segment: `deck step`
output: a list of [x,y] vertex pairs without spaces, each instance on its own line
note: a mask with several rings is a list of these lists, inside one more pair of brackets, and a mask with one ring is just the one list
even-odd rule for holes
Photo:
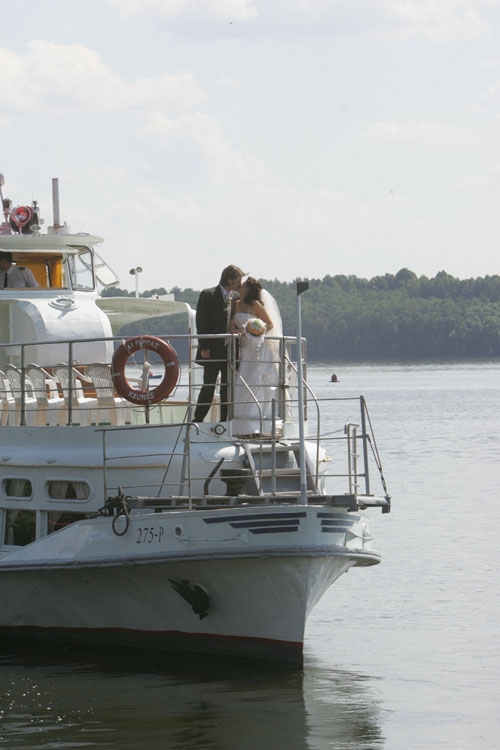
[[253,454],[265,453],[265,454],[273,452],[274,449],[277,453],[290,452],[294,451],[293,447],[289,445],[280,443],[275,443],[274,448],[271,443],[263,443],[258,446],[249,446],[250,452]]
[[286,468],[281,468],[271,469],[273,468],[266,469],[262,469],[258,472],[260,476],[272,476],[273,474],[277,476],[287,476],[291,477],[300,476],[301,473],[300,468],[292,467],[288,467]]

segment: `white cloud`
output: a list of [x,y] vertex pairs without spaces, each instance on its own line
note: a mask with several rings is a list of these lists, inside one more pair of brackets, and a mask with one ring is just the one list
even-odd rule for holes
[[457,182],[459,189],[465,192],[474,192],[479,190],[490,189],[500,184],[500,164],[494,164],[482,173],[472,173],[462,176]]
[[219,78],[218,83],[221,87],[227,88],[236,91],[241,91],[242,89],[241,85],[238,79],[234,76],[226,75]]
[[190,109],[201,104],[206,97],[198,85],[193,75],[186,70],[175,74],[167,74],[141,79],[127,86],[126,96],[131,98],[134,107],[140,108],[144,106],[150,107],[154,104],[158,107],[173,110],[185,110]]
[[136,133],[140,135],[154,140],[158,148],[178,142],[187,141],[196,146],[201,154],[204,169],[210,182],[217,184],[240,182],[268,181],[273,179],[273,175],[264,163],[254,156],[244,154],[231,146],[224,137],[217,123],[211,118],[203,114],[184,115],[174,119],[159,113],[153,113],[142,118],[142,124]]
[[[458,222],[452,227],[427,219],[417,219],[401,212],[401,206],[379,201],[367,203],[330,190],[306,191],[283,185],[250,184],[226,195],[216,191],[202,197],[169,198],[148,183],[138,187],[145,206],[141,216],[148,228],[151,247],[166,242],[175,249],[176,257],[189,258],[189,263],[175,268],[175,285],[200,288],[207,283],[207,271],[216,274],[226,263],[233,262],[246,267],[255,276],[291,281],[298,277],[322,277],[328,273],[354,273],[362,276],[394,271],[405,265],[421,273],[436,273],[444,261],[435,254],[436,243],[446,247],[460,247],[470,241],[470,230]],[[112,232],[122,255],[126,251],[128,264],[134,263],[133,248],[139,238],[117,237]],[[154,287],[155,259],[143,257],[145,287]],[[211,258],[219,265],[214,269]],[[128,210],[135,210],[132,201]]]
[[21,112],[46,111],[65,112],[84,111],[88,112],[105,111],[152,106],[179,110],[191,108],[203,100],[203,94],[192,75],[187,72],[140,78],[130,83],[125,81],[107,67],[96,52],[81,44],[64,45],[43,41],[33,41],[28,44],[29,50],[24,56],[5,48],[0,49],[0,68],[2,72],[2,95],[4,108]]
[[447,41],[463,38],[474,38],[485,34],[488,30],[487,11],[498,7],[500,0],[294,0],[195,0],[109,0],[110,5],[124,17],[140,14],[182,23],[184,30],[190,22],[199,29],[200,22],[219,21],[237,22],[232,33],[248,34],[247,22],[259,22],[253,26],[259,34],[265,33],[270,36],[295,36],[299,34],[339,35],[350,34],[366,34],[380,36],[413,37],[425,37],[437,41]]
[[206,19],[242,21],[251,20],[258,14],[253,0],[109,0],[110,6],[116,9],[122,16],[126,17],[138,14],[149,15],[164,19],[181,18],[185,17],[199,20]]
[[485,99],[490,101],[494,101],[498,100],[500,93],[500,76],[492,87],[487,90],[485,95]]
[[398,24],[400,32],[412,36],[422,36],[437,40],[446,41],[461,38],[469,38],[483,35],[487,31],[488,25],[482,11],[498,6],[497,0],[385,0],[380,4],[386,8],[388,16],[393,18]]
[[483,11],[499,6],[497,0],[375,0],[298,0],[298,6],[306,14],[317,19],[336,19],[337,23],[344,22],[350,31],[353,27],[353,20],[357,18],[358,29],[386,36],[421,36],[441,41],[454,39],[475,37],[484,34],[489,28]]
[[382,142],[395,145],[432,146],[455,148],[459,146],[470,145],[477,141],[476,135],[468,128],[430,122],[414,123],[402,123],[394,121],[381,121],[373,124],[371,128],[366,132],[365,136],[368,140]]

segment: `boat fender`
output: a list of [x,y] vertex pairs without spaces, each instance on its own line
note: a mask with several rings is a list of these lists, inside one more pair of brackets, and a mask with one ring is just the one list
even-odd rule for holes
[[[112,366],[113,378],[115,387],[119,395],[126,400],[137,405],[149,405],[158,403],[167,398],[176,386],[179,375],[179,362],[176,352],[170,344],[158,337],[141,335],[124,340],[113,355]],[[164,366],[164,376],[158,385],[154,388],[148,388],[149,377],[144,387],[135,388],[129,383],[125,374],[126,365],[130,357],[140,350],[155,352],[162,359]]]

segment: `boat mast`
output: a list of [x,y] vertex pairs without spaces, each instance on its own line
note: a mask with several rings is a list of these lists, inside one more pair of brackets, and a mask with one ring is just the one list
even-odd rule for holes
[[52,190],[53,212],[53,225],[55,230],[60,229],[60,216],[59,193],[59,185],[58,178],[52,178]]

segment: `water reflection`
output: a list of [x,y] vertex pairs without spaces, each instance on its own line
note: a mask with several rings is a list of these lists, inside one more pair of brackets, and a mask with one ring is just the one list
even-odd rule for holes
[[254,750],[258,748],[285,747],[289,750],[321,750],[339,747],[360,750],[381,747],[381,733],[378,706],[373,697],[370,680],[344,670],[326,669],[310,661],[304,670],[291,670],[272,666],[149,655],[124,655],[83,651],[3,644],[0,648],[0,746],[11,748],[137,748],[187,750],[193,748],[211,750]]
[[383,747],[383,737],[381,725],[381,710],[374,694],[374,679],[345,669],[334,669],[321,666],[320,662],[315,663],[311,658],[307,658],[303,676],[303,693],[307,730],[307,750],[324,750],[328,748],[350,748],[358,750],[374,750]]

